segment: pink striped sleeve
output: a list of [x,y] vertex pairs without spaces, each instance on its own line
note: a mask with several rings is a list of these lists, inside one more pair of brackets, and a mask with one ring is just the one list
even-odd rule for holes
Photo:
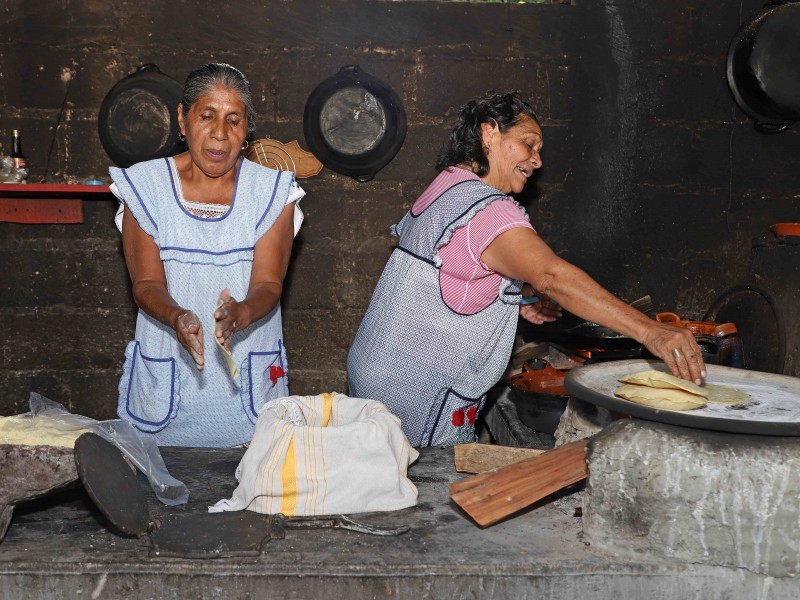
[[440,286],[445,303],[453,310],[462,314],[473,314],[489,305],[497,298],[501,276],[487,268],[480,258],[481,254],[497,236],[515,227],[521,227],[533,229],[527,218],[518,206],[511,199],[495,201],[477,213],[467,225],[455,231],[449,243],[440,250],[442,265],[440,272]]

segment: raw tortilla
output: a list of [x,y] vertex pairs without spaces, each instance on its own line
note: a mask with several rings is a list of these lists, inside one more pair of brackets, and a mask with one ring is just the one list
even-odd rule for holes
[[735,388],[721,385],[704,383],[700,386],[667,373],[655,370],[646,370],[619,378],[620,382],[624,383],[641,385],[655,388],[683,390],[704,398],[706,402],[714,404],[735,404],[744,402],[749,399],[749,395]]
[[703,397],[678,389],[658,388],[641,385],[626,384],[615,389],[615,395],[627,400],[653,408],[675,410],[691,410],[705,407],[706,403]]
[[[236,379],[240,374],[237,366],[233,358],[231,353],[220,343],[216,336],[214,336],[217,345],[221,350],[226,361],[229,371],[230,375],[232,379]],[[224,303],[220,297],[216,308],[219,308]]]
[[74,448],[75,440],[88,430],[84,429],[72,430],[66,430],[55,421],[43,416],[32,417],[28,415],[17,415],[9,417],[0,417],[0,444],[27,445],[31,446],[40,445]]

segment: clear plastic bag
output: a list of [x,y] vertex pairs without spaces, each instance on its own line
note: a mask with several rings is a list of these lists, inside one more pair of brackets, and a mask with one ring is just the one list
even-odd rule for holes
[[181,482],[169,475],[158,448],[153,439],[139,434],[128,422],[118,419],[114,420],[100,421],[83,416],[70,413],[64,406],[37,393],[31,391],[30,398],[31,417],[46,417],[60,428],[66,431],[85,429],[97,434],[118,447],[147,478],[154,492],[160,501],[167,505],[175,505],[187,503],[189,495],[188,488]]

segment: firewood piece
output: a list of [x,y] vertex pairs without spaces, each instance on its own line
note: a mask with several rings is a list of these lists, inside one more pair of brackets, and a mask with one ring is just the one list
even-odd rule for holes
[[586,439],[576,441],[497,470],[479,474],[451,484],[450,489],[451,498],[481,527],[487,527],[555,492],[586,478],[587,472],[585,453],[587,443]]
[[528,458],[542,454],[547,450],[476,443],[459,444],[454,447],[455,465],[456,471],[475,474],[501,468]]

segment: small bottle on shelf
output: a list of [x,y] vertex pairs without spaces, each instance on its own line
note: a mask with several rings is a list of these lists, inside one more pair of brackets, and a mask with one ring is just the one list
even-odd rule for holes
[[13,130],[12,137],[12,151],[11,156],[13,163],[14,169],[22,169],[26,168],[26,162],[21,146],[21,138],[19,130]]

